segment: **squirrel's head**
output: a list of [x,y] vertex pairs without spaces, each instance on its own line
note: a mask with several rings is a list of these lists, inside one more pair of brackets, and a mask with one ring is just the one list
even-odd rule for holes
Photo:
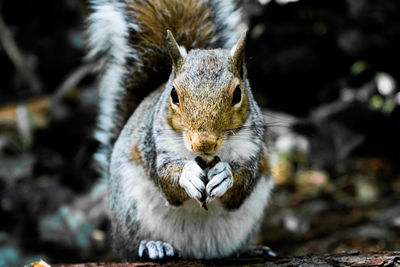
[[182,132],[186,147],[191,151],[209,155],[218,151],[224,139],[236,133],[246,120],[249,107],[246,73],[244,58],[245,31],[241,36],[237,44],[230,50],[219,49],[209,50],[192,50],[187,53],[183,48],[178,46],[172,34],[168,30],[167,46],[173,65],[172,78],[166,87],[170,92],[168,107],[168,123],[174,130]]

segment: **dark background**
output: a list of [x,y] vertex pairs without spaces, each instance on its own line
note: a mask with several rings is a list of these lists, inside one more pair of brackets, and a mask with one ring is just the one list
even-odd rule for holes
[[[268,245],[281,255],[352,251],[395,250],[400,248],[400,171],[400,94],[399,90],[400,2],[395,0],[301,0],[284,4],[275,0],[263,5],[255,1],[243,0],[239,3],[249,23],[247,50],[247,63],[250,82],[259,104],[266,110],[274,111],[266,113],[267,138],[273,152],[274,174],[277,185],[263,228],[256,242]],[[0,0],[0,266],[19,266],[42,257],[52,263],[116,260],[110,252],[103,198],[104,188],[99,181],[92,155],[98,146],[92,137],[96,115],[96,78],[92,73],[93,63],[85,60],[85,39],[83,31],[88,10],[86,1],[74,0],[53,1]]]

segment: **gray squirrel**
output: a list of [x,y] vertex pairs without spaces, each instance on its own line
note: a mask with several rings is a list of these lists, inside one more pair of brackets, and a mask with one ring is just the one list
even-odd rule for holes
[[[113,247],[125,260],[134,260],[140,257],[159,259],[176,256],[203,259],[222,258],[245,251],[251,239],[258,230],[273,186],[264,139],[264,126],[262,114],[253,97],[247,77],[245,62],[245,33],[240,34],[236,31],[241,18],[230,0],[90,0],[91,11],[88,21],[88,42],[90,49],[89,55],[102,58],[103,66],[99,87],[100,101],[96,137],[102,145],[95,157],[103,168],[103,175],[108,183],[109,202],[113,243]],[[133,99],[149,92],[152,92],[135,108]]]

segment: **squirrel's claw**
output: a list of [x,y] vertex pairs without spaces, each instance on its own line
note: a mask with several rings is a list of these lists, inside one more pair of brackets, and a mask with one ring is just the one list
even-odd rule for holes
[[147,257],[153,260],[162,259],[166,258],[167,257],[174,257],[175,253],[173,247],[168,243],[160,241],[152,241],[142,240],[140,243],[139,247],[138,256],[141,258],[145,258]]

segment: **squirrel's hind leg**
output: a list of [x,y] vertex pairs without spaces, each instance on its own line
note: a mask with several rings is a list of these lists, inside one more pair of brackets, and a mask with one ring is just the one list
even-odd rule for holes
[[175,256],[176,252],[172,246],[168,243],[160,241],[152,241],[142,240],[140,243],[138,253],[139,258],[147,258],[147,257],[153,260],[159,260],[167,258],[171,258]]

